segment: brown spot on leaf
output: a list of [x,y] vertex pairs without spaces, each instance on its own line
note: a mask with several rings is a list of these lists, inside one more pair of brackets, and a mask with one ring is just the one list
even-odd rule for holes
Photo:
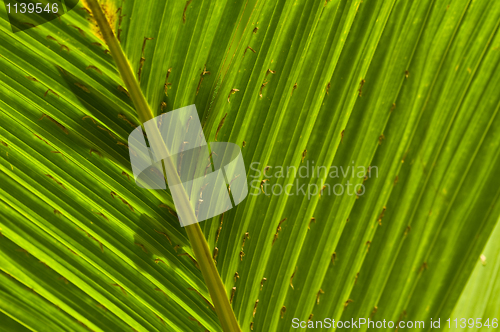
[[88,66],[87,66],[86,70],[92,69],[93,70],[102,75],[102,71],[95,66],[91,65],[90,65]]
[[221,120],[216,131],[215,137],[215,141],[217,141],[217,137],[219,133],[219,132],[223,125],[227,116],[227,112]]
[[[46,115],[45,112],[39,120],[40,121],[45,118],[49,119],[52,122],[58,126],[65,134],[69,134],[68,130],[60,123],[48,115]],[[52,90],[49,89],[46,93],[46,95],[49,90],[52,91]]]
[[230,102],[230,96],[235,93],[239,91],[239,89],[233,88],[230,92],[227,99],[228,103]]
[[183,23],[187,22],[186,21],[186,12],[188,7],[192,1],[193,0],[188,0],[186,3],[183,13]]

